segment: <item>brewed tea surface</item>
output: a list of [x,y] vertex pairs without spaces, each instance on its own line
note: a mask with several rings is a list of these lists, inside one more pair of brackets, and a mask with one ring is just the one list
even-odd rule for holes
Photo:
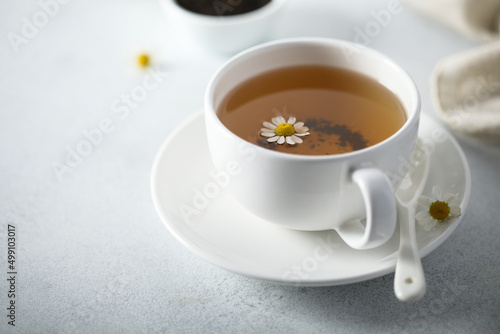
[[[252,143],[266,148],[288,153],[311,155],[326,155],[344,153],[362,149],[382,141],[398,131],[406,121],[406,114],[400,101],[390,90],[378,82],[362,74],[350,70],[325,66],[308,65],[282,68],[253,77],[236,87],[226,96],[217,110],[218,116],[224,125],[238,136]],[[269,138],[261,135],[264,122],[272,123],[277,116],[283,116],[286,121],[291,117],[296,118],[296,122],[303,122],[308,129],[308,135],[301,137],[302,142],[291,145],[286,142],[279,145],[277,141],[268,142]]]

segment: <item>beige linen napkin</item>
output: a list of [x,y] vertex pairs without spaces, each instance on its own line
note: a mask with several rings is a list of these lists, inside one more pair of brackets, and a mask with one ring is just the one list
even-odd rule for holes
[[445,58],[438,62],[434,69],[432,79],[432,86],[434,105],[439,116],[453,128],[467,134],[491,140],[500,139],[500,40]]
[[453,128],[466,134],[490,140],[500,140],[500,33],[499,29],[500,17],[500,0],[405,0],[409,5],[455,29],[468,37],[478,41],[490,42],[473,49],[443,59],[436,64],[432,74],[432,89],[434,104],[438,115]]
[[479,41],[490,41],[500,38],[499,26],[500,20],[500,0],[404,0],[405,3],[443,23],[457,30],[470,38]]

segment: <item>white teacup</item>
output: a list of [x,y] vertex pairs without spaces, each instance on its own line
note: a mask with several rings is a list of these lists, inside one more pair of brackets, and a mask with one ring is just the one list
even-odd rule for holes
[[[208,142],[215,169],[238,168],[227,188],[231,195],[246,209],[267,221],[292,229],[310,231],[335,229],[346,243],[355,249],[366,249],[376,247],[387,241],[393,233],[396,225],[396,207],[393,189],[401,178],[393,178],[401,169],[401,164],[409,161],[416,144],[420,111],[420,98],[414,82],[406,72],[386,56],[368,48],[349,42],[324,38],[299,38],[275,41],[254,47],[235,56],[220,68],[210,81],[205,95],[205,113]],[[254,145],[237,136],[222,124],[216,113],[220,102],[232,88],[252,77],[271,70],[296,65],[323,65],[345,68],[362,73],[376,80],[388,88],[399,98],[407,114],[407,121],[395,134],[380,143],[354,152],[324,156],[301,155],[278,152]]]

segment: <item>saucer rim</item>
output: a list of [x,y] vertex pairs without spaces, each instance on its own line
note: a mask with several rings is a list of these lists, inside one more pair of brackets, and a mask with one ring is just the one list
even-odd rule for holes
[[[178,125],[164,141],[161,145],[154,160],[150,178],[151,186],[151,193],[154,206],[161,220],[169,232],[173,235],[175,239],[192,252],[210,263],[230,272],[252,278],[282,285],[289,285],[305,287],[317,287],[342,285],[360,282],[380,277],[395,271],[396,261],[396,256],[394,256],[394,260],[387,264],[380,264],[375,270],[368,272],[350,276],[343,278],[304,279],[294,280],[295,279],[286,280],[250,270],[245,270],[245,268],[237,268],[229,262],[224,260],[220,257],[214,256],[212,252],[208,252],[201,247],[189,241],[170,223],[170,219],[160,205],[160,199],[156,196],[159,185],[155,182],[160,169],[160,161],[173,139],[186,129],[190,125],[200,119],[204,123],[204,116],[203,109],[190,116]],[[419,250],[419,255],[421,259],[425,257],[444,243],[456,229],[461,222],[468,206],[471,192],[471,175],[470,168],[465,155],[458,142],[450,132],[440,123],[428,115],[421,114],[421,118],[425,118],[429,125],[438,127],[444,132],[454,148],[463,167],[465,176],[464,185],[465,190],[461,201],[462,215],[458,217],[434,240]],[[387,256],[387,258],[397,255],[397,251]]]

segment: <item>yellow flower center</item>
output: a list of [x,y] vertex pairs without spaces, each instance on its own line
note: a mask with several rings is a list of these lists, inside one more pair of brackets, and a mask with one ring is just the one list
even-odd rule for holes
[[289,136],[294,134],[295,132],[294,126],[288,123],[280,123],[275,130],[276,135],[281,136]]
[[137,59],[138,64],[142,67],[146,67],[149,66],[150,62],[150,59],[148,55],[146,54],[141,54]]
[[436,201],[431,204],[429,209],[429,213],[434,219],[442,221],[448,217],[450,213],[450,209],[449,205],[445,202],[441,201]]

